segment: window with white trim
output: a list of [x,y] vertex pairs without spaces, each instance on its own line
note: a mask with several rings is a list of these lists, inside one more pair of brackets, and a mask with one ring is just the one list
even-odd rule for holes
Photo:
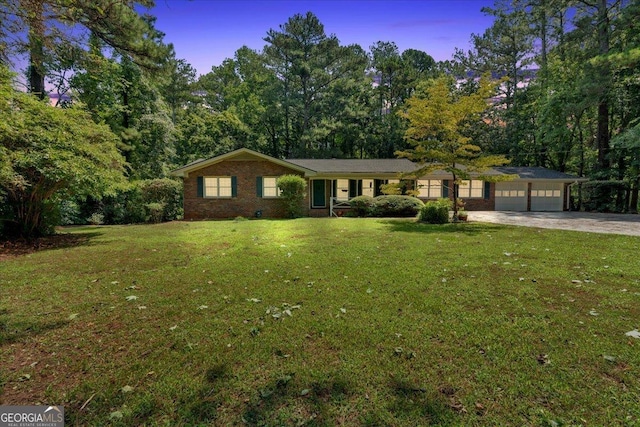
[[419,197],[424,198],[438,198],[442,197],[442,180],[418,180],[417,183],[419,193]]
[[336,192],[335,196],[336,200],[342,201],[346,201],[349,200],[349,179],[337,179],[336,182]]
[[232,197],[232,177],[204,177],[204,197],[219,198]]
[[463,198],[482,198],[484,195],[484,182],[481,180],[462,180],[458,187],[458,197]]
[[281,193],[280,189],[277,186],[277,177],[262,177],[262,197],[267,198],[280,197]]
[[362,182],[362,195],[366,195],[369,196],[374,197],[375,193],[375,183],[373,179],[363,179]]

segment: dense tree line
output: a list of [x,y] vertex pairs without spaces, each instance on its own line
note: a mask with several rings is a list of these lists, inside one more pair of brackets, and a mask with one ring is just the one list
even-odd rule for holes
[[[640,34],[636,27],[640,13],[640,0],[499,0],[485,10],[495,21],[483,34],[471,34],[471,50],[458,50],[451,61],[437,62],[425,52],[411,49],[401,52],[392,41],[377,41],[367,48],[342,44],[336,35],[327,35],[321,22],[311,13],[294,15],[276,29],[265,29],[264,48],[258,51],[244,47],[200,77],[189,63],[178,58],[151,16],[137,12],[153,5],[151,0],[124,2],[116,0],[0,0],[0,67],[4,67],[3,93],[10,98],[19,93],[4,71],[19,58],[26,58],[25,83],[29,92],[43,99],[49,90],[61,94],[60,115],[85,122],[88,116],[106,132],[104,140],[116,146],[118,173],[132,186],[142,180],[166,178],[173,167],[245,146],[278,157],[316,157],[387,158],[416,146],[408,129],[412,106],[429,100],[429,82],[447,83],[453,98],[477,93],[479,76],[484,72],[502,80],[479,121],[464,128],[462,137],[486,154],[508,156],[514,165],[547,167],[593,178],[596,184],[585,187],[586,208],[632,210],[638,209],[640,112]],[[27,189],[31,184],[6,155],[15,150],[15,125],[3,120],[0,198],[3,202],[3,223],[14,221],[21,201],[12,196],[15,182],[24,180]],[[103,191],[75,191],[76,203],[86,211],[103,206],[114,186],[104,186]],[[56,129],[34,122],[33,145],[46,152],[49,133]],[[3,114],[18,114],[14,103],[3,105]],[[33,104],[22,103],[22,113]]]

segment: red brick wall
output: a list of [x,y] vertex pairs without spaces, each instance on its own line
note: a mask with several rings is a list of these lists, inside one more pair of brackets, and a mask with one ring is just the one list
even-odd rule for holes
[[[273,199],[257,197],[256,180],[257,176],[280,176],[286,174],[299,174],[298,172],[270,162],[261,160],[227,160],[190,173],[188,177],[184,179],[184,218],[188,220],[217,218],[254,217],[257,210],[262,210],[262,217],[269,218],[279,218],[285,216],[280,199]],[[232,198],[203,198],[197,196],[197,180],[198,176],[237,176],[237,196]],[[309,202],[307,190],[304,202],[303,215],[308,215]]]
[[[462,198],[464,205],[464,209],[470,211],[480,211],[484,210],[489,211],[495,210],[495,183],[491,183],[490,186],[489,199],[479,198]],[[435,199],[429,199],[421,198],[422,202],[426,202],[430,200],[437,200]],[[450,193],[449,199],[453,200],[453,197]]]

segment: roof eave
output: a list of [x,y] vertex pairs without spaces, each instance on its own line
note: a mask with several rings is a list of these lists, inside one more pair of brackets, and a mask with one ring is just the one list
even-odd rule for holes
[[307,176],[312,176],[316,175],[316,171],[291,163],[285,160],[278,159],[246,148],[241,148],[231,152],[200,161],[197,161],[170,172],[172,176],[187,178],[189,173],[226,160],[229,160],[242,154],[249,154],[256,157],[303,173]]

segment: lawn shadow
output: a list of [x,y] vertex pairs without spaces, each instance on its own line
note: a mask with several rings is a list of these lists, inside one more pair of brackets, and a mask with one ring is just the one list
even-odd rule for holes
[[13,344],[23,340],[28,337],[42,334],[48,331],[60,328],[69,324],[69,320],[62,320],[35,322],[10,322],[9,316],[10,312],[6,309],[0,309],[0,346],[8,344]]
[[379,221],[388,227],[391,232],[403,232],[429,234],[458,233],[469,235],[477,235],[500,230],[506,227],[496,224],[485,223],[465,222],[442,224],[431,224],[420,222],[416,220],[396,220],[390,219]]
[[66,249],[75,247],[92,245],[95,238],[103,235],[102,231],[93,230],[89,232],[75,233],[62,233],[30,239],[19,238],[11,240],[0,240],[0,260],[22,256],[38,252],[59,249]]
[[308,384],[300,384],[294,380],[295,374],[281,376],[259,390],[257,396],[249,402],[242,418],[245,424],[257,426],[262,425],[278,425],[285,422],[300,425],[325,426],[335,425],[336,421],[332,417],[331,408],[348,397],[352,392],[352,386],[348,381],[338,376],[330,376]]
[[[405,420],[409,423],[416,420],[420,420],[425,425],[436,425],[441,426],[456,425],[455,413],[442,390],[439,391],[435,390],[431,391],[414,383],[413,381],[391,377],[389,385],[392,396],[387,405],[387,410],[400,422]],[[369,416],[364,423],[369,426],[387,425],[383,422],[375,418],[375,416]]]

